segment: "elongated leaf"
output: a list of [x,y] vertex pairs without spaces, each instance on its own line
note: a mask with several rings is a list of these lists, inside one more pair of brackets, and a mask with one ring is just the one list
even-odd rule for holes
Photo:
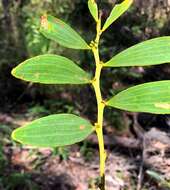
[[53,147],[69,145],[79,142],[83,140],[89,135],[93,132],[94,128],[88,121],[82,118],[75,115],[69,114],[54,114],[56,115],[52,115],[38,119],[23,127],[21,127],[15,130],[12,134],[12,138],[17,141],[25,145],[29,145],[39,147]]
[[91,14],[97,23],[98,20],[98,8],[97,4],[95,0],[88,0],[88,7],[90,11]]
[[90,82],[90,78],[88,74],[70,60],[64,57],[56,55],[48,54],[44,55],[42,55],[34,57],[25,61],[12,70],[12,75],[16,77],[17,78],[27,81],[35,82],[39,83],[48,84],[85,84]]
[[160,37],[149,40],[143,42],[133,46],[127,49],[113,57],[111,60],[104,64],[104,66],[109,67],[114,67],[133,66],[145,66],[161,64],[168,62],[170,62],[170,37],[166,36],[164,37]]
[[76,32],[68,25],[59,19],[49,15],[43,15],[41,19],[41,25],[40,30],[43,35],[49,39],[53,40],[57,42],[61,45],[68,48],[79,49],[90,49],[90,47],[88,45],[77,32]]
[[108,17],[102,29],[102,31],[104,31],[116,20],[126,11],[127,11],[127,10],[130,6],[132,4],[133,0],[125,0],[120,4],[115,5],[111,12],[110,16]]
[[112,98],[107,102],[107,105],[110,106],[124,110],[135,112],[144,112],[162,114],[170,114],[170,79],[166,81],[152,82],[139,85],[132,87],[126,90],[121,92]]

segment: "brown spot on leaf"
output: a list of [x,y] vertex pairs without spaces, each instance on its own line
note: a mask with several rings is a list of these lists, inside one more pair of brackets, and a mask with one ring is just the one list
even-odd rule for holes
[[85,128],[84,124],[83,126],[82,124],[80,127],[80,130],[84,130]]
[[41,25],[44,29],[48,29],[48,24],[47,15],[43,15],[42,17],[41,15]]

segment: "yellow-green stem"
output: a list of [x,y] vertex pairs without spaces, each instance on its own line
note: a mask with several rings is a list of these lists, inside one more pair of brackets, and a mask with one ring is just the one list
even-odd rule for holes
[[100,60],[99,51],[98,46],[99,48],[99,43],[101,32],[101,19],[99,19],[99,20],[97,23],[97,33],[96,38],[93,45],[92,46],[92,50],[94,55],[96,66],[95,76],[92,83],[95,91],[97,102],[97,106],[98,112],[96,126],[96,131],[98,139],[99,145],[100,163],[100,174],[101,180],[100,189],[103,190],[105,189],[105,167],[106,153],[104,147],[103,128],[103,116],[105,104],[102,98],[100,86],[100,77],[102,68],[102,64]]

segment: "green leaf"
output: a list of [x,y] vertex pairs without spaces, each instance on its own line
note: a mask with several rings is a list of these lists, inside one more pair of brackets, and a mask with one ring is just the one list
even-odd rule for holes
[[42,55],[34,57],[25,61],[12,70],[12,75],[16,77],[17,78],[27,81],[46,84],[83,84],[90,83],[90,76],[83,70],[67,58],[61,56],[49,54],[45,54],[47,55]]
[[97,4],[95,0],[88,0],[88,7],[90,11],[91,14],[97,23],[98,20],[98,8]]
[[110,16],[108,17],[102,29],[102,31],[104,31],[116,20],[126,11],[127,11],[131,4],[132,4],[133,0],[125,0],[120,4],[115,5],[111,12]]
[[168,62],[170,62],[170,37],[166,36],[164,37],[160,37],[149,40],[143,42],[133,46],[121,52],[115,56],[109,61],[104,64],[104,66],[109,67],[114,67],[133,66],[145,66],[161,64]]
[[38,119],[28,124],[13,131],[12,136],[13,139],[18,142],[25,145],[29,145],[37,147],[55,147],[69,145],[79,142],[83,140],[94,131],[94,127],[86,120],[82,118],[75,115],[69,114],[55,114]]
[[164,180],[163,176],[160,176],[162,175],[156,172],[151,170],[147,170],[146,173],[153,178],[160,182],[164,182],[165,178]]
[[79,49],[90,49],[90,47],[88,45],[80,35],[68,25],[59,19],[49,15],[43,15],[41,19],[41,23],[40,32],[47,38],[55,41],[61,45],[68,48]]
[[144,112],[160,114],[170,114],[170,80],[166,80],[168,81],[151,82],[135,86],[123,91],[119,93],[108,101],[106,104],[113,107],[133,112]]

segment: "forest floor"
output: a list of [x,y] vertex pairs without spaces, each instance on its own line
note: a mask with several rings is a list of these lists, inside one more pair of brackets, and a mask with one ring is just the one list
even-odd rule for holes
[[[6,160],[6,164],[3,170],[0,174],[0,190],[12,189],[21,190],[32,190],[36,189],[47,190],[97,190],[96,185],[98,180],[97,176],[99,175],[99,167],[98,148],[96,143],[95,135],[87,142],[81,144],[71,146],[65,149],[52,150],[50,149],[33,149],[30,147],[23,147],[11,141],[9,134],[11,129],[29,122],[32,118],[22,115],[12,114],[14,115],[0,114],[1,127],[0,132],[2,144],[2,151]],[[144,156],[143,151],[138,147],[123,147],[120,143],[111,146],[107,143],[107,153],[108,155],[106,165],[106,190],[113,190],[163,190],[170,189],[170,184],[168,181],[170,178],[170,155],[168,151],[162,156],[159,150],[154,151],[152,150]],[[14,187],[4,188],[2,180],[4,176],[10,180],[13,173],[22,175],[23,176],[29,176],[29,184],[25,185],[24,179],[20,178],[18,183]],[[10,126],[10,130],[4,129],[6,126]],[[20,180],[24,183],[22,184]]]

